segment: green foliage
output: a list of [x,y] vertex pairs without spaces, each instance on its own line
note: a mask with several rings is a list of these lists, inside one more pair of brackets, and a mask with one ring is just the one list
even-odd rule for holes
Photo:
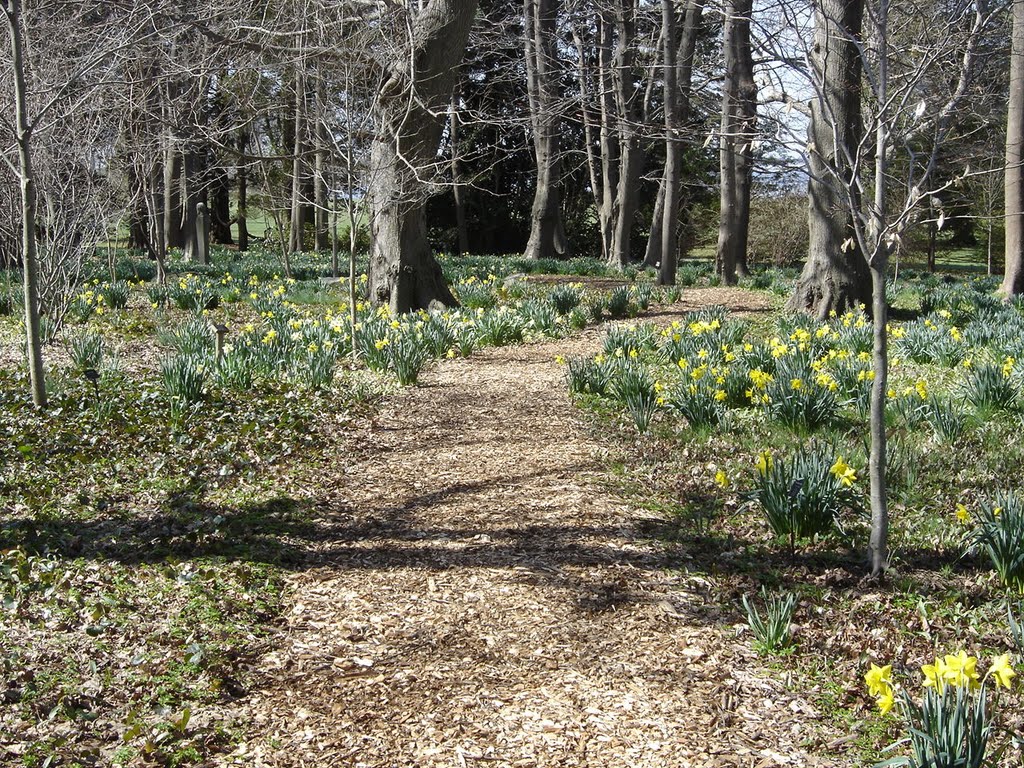
[[581,304],[583,300],[583,292],[578,286],[562,284],[554,288],[547,297],[555,311],[560,315],[564,315],[568,314]]
[[99,370],[102,365],[104,356],[104,341],[101,334],[91,331],[84,331],[71,339],[68,343],[68,354],[76,370],[83,371],[88,369]]
[[191,356],[183,355],[176,355],[161,360],[161,376],[164,389],[167,395],[175,405],[196,403],[203,399],[207,375],[206,366]]
[[980,502],[973,542],[986,551],[1003,585],[1024,595],[1024,504],[1016,493],[1000,492],[992,496],[983,497]]
[[790,625],[797,602],[796,596],[790,592],[771,596],[763,585],[760,594],[764,610],[763,617],[756,606],[749,601],[748,596],[744,594],[741,599],[747,618],[748,624],[754,634],[756,650],[765,654],[775,654],[785,649],[791,641]]
[[558,334],[559,326],[559,316],[555,308],[550,302],[539,299],[524,301],[518,310],[528,327],[537,333],[549,336],[554,336]]
[[194,276],[188,276],[169,286],[168,296],[179,309],[196,313],[206,310],[213,310],[219,305],[220,297],[217,287],[207,279]]
[[609,295],[605,303],[605,307],[612,319],[622,319],[635,313],[631,298],[631,292],[629,286],[622,286],[613,290]]
[[570,391],[575,394],[591,394],[601,396],[606,394],[612,377],[613,369],[603,357],[597,360],[589,358],[576,356],[567,359],[565,375],[567,384]]
[[414,334],[399,334],[396,339],[385,348],[388,356],[388,366],[395,374],[400,384],[404,386],[410,386],[416,384],[421,371],[429,358],[428,352],[421,339]]
[[749,503],[761,509],[775,535],[788,537],[792,546],[797,540],[825,535],[833,531],[843,511],[862,511],[859,494],[842,479],[844,462],[834,460],[831,453],[820,447],[798,449],[789,459],[771,457],[769,453],[762,456],[762,463],[755,475],[753,489],[746,494]]
[[979,411],[992,411],[1014,407],[1019,394],[1017,386],[1004,366],[1000,366],[992,363],[983,363],[972,366],[968,371],[963,386],[964,397]]
[[922,404],[923,418],[930,425],[937,440],[947,443],[954,443],[962,437],[966,429],[966,417],[962,410],[950,399],[930,395],[927,401]]
[[478,318],[477,325],[479,343],[490,346],[502,346],[523,340],[524,322],[522,317],[504,307],[486,313]]
[[910,768],[981,768],[990,764],[985,757],[994,726],[987,711],[986,687],[983,682],[978,691],[970,691],[967,686],[945,685],[940,688],[924,688],[920,705],[916,703],[904,689],[900,691],[911,752],[911,756],[894,758],[875,766],[906,766]]
[[112,309],[123,309],[127,306],[131,292],[130,285],[126,282],[121,280],[110,283],[102,284],[99,289],[100,296],[102,296],[104,303]]
[[647,282],[636,283],[632,286],[633,297],[636,305],[642,310],[646,310],[650,307],[654,294],[654,288],[652,284]]
[[725,419],[726,411],[723,400],[716,397],[716,391],[705,384],[703,379],[700,383],[682,382],[671,388],[666,398],[666,405],[686,419],[691,429],[698,430],[719,426]]
[[618,368],[610,383],[609,390],[612,397],[625,405],[639,433],[646,433],[657,408],[658,397],[654,382],[643,366],[627,361]]
[[780,371],[768,387],[769,402],[767,408],[772,418],[796,430],[813,431],[833,424],[838,415],[839,403],[835,394],[828,386],[819,385],[804,372],[786,367]]

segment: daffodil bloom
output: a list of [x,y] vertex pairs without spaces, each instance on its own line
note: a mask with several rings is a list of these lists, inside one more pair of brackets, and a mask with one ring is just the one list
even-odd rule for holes
[[773,458],[771,452],[767,450],[763,450],[756,459],[756,466],[760,475],[765,475],[773,468]]
[[895,701],[895,695],[892,688],[887,688],[876,700],[876,702],[882,715],[886,714],[893,708]]
[[796,390],[800,390],[803,385],[802,379],[798,378],[793,378],[790,383],[792,389]]
[[923,686],[939,689],[943,686],[945,679],[946,668],[942,659],[936,658],[934,664],[925,664],[920,668],[924,677]]
[[689,366],[689,362],[685,359],[680,359],[678,362],[678,367],[683,371],[687,370]]
[[880,696],[886,689],[891,688],[891,680],[892,666],[888,665],[880,667],[872,663],[871,667],[865,675],[865,681],[871,696]]
[[966,507],[962,503],[958,503],[956,509],[955,514],[958,521],[963,524],[969,523],[971,518],[970,514]]
[[718,402],[724,402],[727,398],[727,393],[723,390],[719,389],[714,392],[714,399]]
[[718,469],[715,475],[715,481],[722,489],[728,488],[729,484],[728,476],[723,469]]
[[836,461],[831,467],[830,471],[840,482],[844,487],[851,487],[857,478],[855,470],[848,465],[842,456],[839,456]]
[[565,363],[565,358],[561,355],[556,355],[555,360],[556,364],[560,365],[564,365]]
[[988,673],[991,676],[995,679],[997,684],[1009,689],[1011,686],[1011,680],[1017,674],[1010,664],[1009,654],[1003,654],[992,661]]
[[945,679],[954,685],[974,688],[978,687],[980,678],[976,670],[977,658],[968,655],[962,650],[956,654],[946,655],[944,660],[946,666]]

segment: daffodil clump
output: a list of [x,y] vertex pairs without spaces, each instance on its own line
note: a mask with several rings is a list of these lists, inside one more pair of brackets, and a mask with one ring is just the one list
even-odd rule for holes
[[798,451],[790,457],[776,457],[769,451],[763,451],[756,457],[753,488],[745,494],[748,503],[762,512],[775,535],[787,537],[792,548],[797,540],[818,537],[832,532],[844,512],[863,512],[857,472],[842,456],[835,457],[826,447],[812,446]]
[[1018,494],[1010,492],[1000,492],[980,499],[976,513],[972,515],[963,507],[963,515],[958,511],[957,517],[967,524],[973,524],[972,544],[987,553],[1003,586],[1020,594],[1024,594],[1024,503]]
[[893,677],[892,665],[879,666],[873,663],[864,678],[869,693],[884,716],[896,709],[903,716],[907,730],[905,741],[910,747],[911,754],[886,763],[890,765],[904,765],[916,768],[980,768],[986,764],[986,755],[994,729],[989,706],[988,689],[1010,689],[1016,676],[1009,653],[992,658],[984,675],[978,669],[978,658],[962,651],[939,657],[921,666],[921,692],[919,703],[907,688],[900,685]]

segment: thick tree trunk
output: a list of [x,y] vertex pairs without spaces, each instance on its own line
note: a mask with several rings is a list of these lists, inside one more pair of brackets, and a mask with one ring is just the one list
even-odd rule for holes
[[640,144],[636,126],[640,123],[638,107],[642,97],[634,72],[635,0],[619,0],[615,12],[615,42],[610,79],[613,87],[616,141],[618,152],[618,166],[614,196],[610,206],[611,244],[608,262],[611,266],[621,269],[631,261],[631,238],[639,196],[640,181],[645,160],[645,154]]
[[[372,143],[369,194],[373,240],[370,263],[370,297],[375,303],[388,305],[393,312],[399,313],[435,305],[452,305],[456,303],[431,252],[426,233],[425,203],[429,193],[420,178],[437,175],[436,156],[443,128],[443,115],[456,79],[456,69],[463,56],[476,8],[476,0],[432,0],[412,18],[410,48],[399,52],[390,68],[389,78],[380,91],[377,104],[378,132]],[[416,94],[416,99],[409,99],[410,90]]]
[[821,90],[812,101],[809,134],[809,248],[808,257],[794,293],[787,305],[789,310],[809,312],[824,319],[833,311],[841,313],[848,309],[871,301],[871,280],[865,259],[854,243],[850,210],[858,204],[846,198],[839,189],[849,180],[831,175],[829,169],[848,167],[843,158],[845,151],[854,152],[863,131],[860,112],[861,66],[854,40],[860,37],[864,0],[819,0],[816,10],[816,27],[812,63]]
[[210,233],[212,243],[223,245],[230,245],[234,243],[231,231],[230,192],[230,183],[227,170],[220,165],[211,170],[210,201]]
[[558,113],[556,30],[560,5],[559,0],[524,0],[524,20],[527,81],[537,172],[537,181],[531,215],[531,232],[524,255],[531,259],[550,258],[567,254],[567,246],[558,187],[561,173],[559,140],[562,121]]
[[39,305],[39,283],[36,232],[36,204],[37,198],[32,160],[32,128],[28,116],[28,93],[24,58],[20,0],[5,0],[2,6],[8,24],[15,103],[15,138],[18,149],[21,202],[21,247],[27,355],[31,393],[35,407],[45,408],[47,404]]
[[746,254],[748,242],[753,146],[756,136],[756,87],[753,75],[753,63],[750,39],[752,0],[726,0],[724,41],[725,63],[720,144],[720,217],[717,258],[717,271],[722,282],[727,285],[735,284],[739,271],[746,272]]
[[1012,0],[1012,15],[1010,77],[1006,139],[1004,188],[1005,208],[1005,269],[1001,292],[1007,297],[1021,295],[1024,291],[1024,0]]
[[[666,166],[662,171],[658,189],[656,195],[650,230],[645,251],[643,266],[657,270],[662,260],[663,244],[662,232],[664,226],[665,212],[666,180],[669,159],[666,151]],[[668,137],[665,144],[668,145]]]
[[175,137],[169,136],[165,156],[164,166],[163,227],[166,248],[183,248],[184,242],[182,225],[181,180],[182,167],[180,154]]

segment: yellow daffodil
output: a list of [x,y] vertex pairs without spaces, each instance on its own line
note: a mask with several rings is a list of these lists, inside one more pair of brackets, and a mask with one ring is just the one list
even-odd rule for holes
[[1011,665],[1009,654],[1003,654],[993,660],[990,666],[988,674],[995,679],[997,686],[1002,686],[1008,689],[1010,688],[1012,679],[1017,674]]
[[971,519],[970,513],[962,503],[958,503],[956,508],[955,513],[957,519],[960,523],[965,524],[969,523]]
[[773,458],[771,452],[767,450],[763,450],[758,456],[756,460],[756,466],[760,475],[765,475],[773,468]]
[[840,482],[844,487],[851,487],[857,479],[855,470],[847,464],[842,456],[839,456],[836,461],[831,467],[830,471]]
[[891,682],[892,666],[888,665],[881,667],[872,663],[870,669],[865,675],[865,681],[871,696],[880,696],[886,689],[891,688]]
[[723,469],[718,469],[715,475],[715,481],[717,485],[724,489],[728,488],[729,484],[728,476]]

